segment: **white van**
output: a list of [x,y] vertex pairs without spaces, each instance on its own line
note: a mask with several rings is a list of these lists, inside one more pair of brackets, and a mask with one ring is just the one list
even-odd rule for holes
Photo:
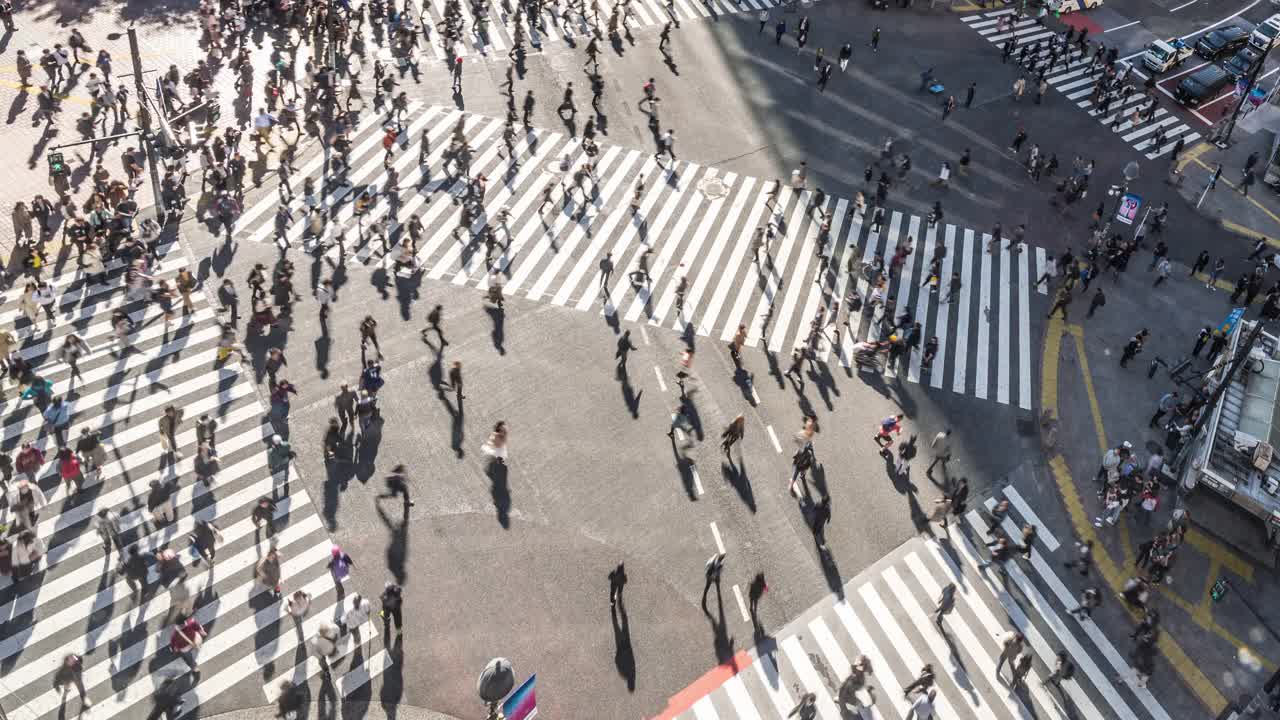
[[1263,51],[1267,50],[1280,34],[1280,13],[1273,15],[1257,25],[1250,37],[1249,44]]

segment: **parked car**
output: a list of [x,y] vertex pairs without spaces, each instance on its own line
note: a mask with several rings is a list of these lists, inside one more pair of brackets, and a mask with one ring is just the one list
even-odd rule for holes
[[1247,44],[1252,28],[1239,24],[1232,24],[1215,29],[1205,34],[1196,42],[1195,47],[1196,54],[1208,60],[1213,60],[1222,55],[1238,50]]
[[1195,107],[1214,98],[1232,82],[1231,76],[1223,69],[1217,65],[1206,65],[1183,79],[1175,89],[1175,96],[1179,102],[1191,107]]
[[1235,81],[1250,74],[1261,59],[1262,54],[1253,47],[1244,47],[1223,64],[1223,68],[1231,77]]

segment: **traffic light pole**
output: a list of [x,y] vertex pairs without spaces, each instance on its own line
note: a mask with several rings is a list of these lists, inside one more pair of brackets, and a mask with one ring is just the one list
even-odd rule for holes
[[143,72],[136,29],[132,27],[127,29],[135,86],[135,91],[139,110],[137,114],[139,121],[142,143],[147,155],[149,173],[153,192],[154,208],[157,220],[163,226],[166,215],[161,188],[161,182],[158,170],[159,157],[155,147],[155,138],[151,127],[152,121],[151,114],[145,103],[147,95],[143,80]]

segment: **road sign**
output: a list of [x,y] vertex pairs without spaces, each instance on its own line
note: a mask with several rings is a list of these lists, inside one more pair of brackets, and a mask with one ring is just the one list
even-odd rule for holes
[[1142,204],[1142,198],[1134,193],[1126,193],[1122,198],[1116,213],[1116,219],[1125,224],[1132,225]]
[[534,689],[536,674],[531,676],[503,702],[503,714],[507,720],[533,720],[537,715],[536,697]]
[[1238,322],[1243,316],[1246,310],[1246,307],[1236,307],[1231,311],[1222,324],[1218,328],[1224,336],[1230,334]]

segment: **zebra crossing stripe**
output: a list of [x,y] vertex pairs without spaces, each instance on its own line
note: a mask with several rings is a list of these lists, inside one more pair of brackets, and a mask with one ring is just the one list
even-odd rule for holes
[[[700,334],[708,334],[714,331],[716,319],[724,301],[733,287],[739,287],[739,291],[724,324],[721,339],[727,342],[734,336],[750,296],[748,283],[736,281],[736,268],[740,265],[757,227],[761,227],[761,214],[765,215],[764,224],[771,222],[773,210],[769,210],[765,207],[770,189],[768,182],[762,182],[759,195],[751,210],[726,264],[726,272],[722,275],[699,327]],[[784,197],[790,197],[791,189],[783,189],[779,197],[780,207]],[[759,259],[759,272],[764,272],[767,262],[763,259]],[[750,269],[758,261],[754,258],[746,264]],[[771,248],[766,254],[773,253]]]
[[[844,668],[853,666],[837,642],[832,632],[820,616],[808,624],[810,634],[815,640],[828,663],[837,673],[842,672]],[[883,720],[883,716],[873,704],[870,709],[872,720]],[[837,708],[843,718],[845,708],[839,705],[840,701],[837,697]]]
[[[593,205],[600,212],[604,212],[617,191],[623,184],[630,169],[639,158],[639,153],[634,151],[622,152],[615,147],[606,152],[602,158],[600,165],[608,170],[608,179],[603,188],[599,190],[599,201]],[[521,287],[533,271],[538,268],[545,253],[554,243],[554,235],[543,235],[522,259],[521,264],[507,282],[507,286],[513,294]],[[597,219],[593,217],[585,222],[575,222],[569,225],[569,235],[557,244],[558,249],[556,255],[570,256],[580,239],[587,234],[591,225]],[[540,279],[555,276],[551,273],[544,273]],[[620,203],[613,212],[623,212],[622,207]],[[530,292],[528,297],[535,297]],[[597,189],[593,184],[593,190]]]
[[[1103,674],[1101,670],[1059,618],[1053,608],[1028,581],[1014,562],[1005,565],[1031,607],[1045,622],[1056,638],[1058,647],[1064,648],[1106,701],[1119,720],[1137,720],[1136,716]],[[1032,642],[1033,649],[1038,645],[1049,647],[1042,638],[1038,643],[1035,638],[1041,636],[1021,608],[1003,588],[986,579],[987,586],[996,594],[1015,626]],[[970,567],[981,574],[978,553],[963,534],[953,534],[954,546]],[[976,510],[971,510],[964,518],[979,536],[986,532],[985,526]],[[1084,692],[1072,693],[1072,700],[1079,704],[1079,697],[1088,697]],[[1052,655],[1036,649],[1044,658]],[[1063,687],[1076,687],[1074,683],[1065,683]],[[1092,624],[1091,620],[1082,624]]]
[[[1029,333],[1030,323],[1029,307],[1030,303],[1028,247],[1022,243],[1018,258],[1017,278],[1018,306],[1018,329],[1019,407],[1023,410],[1031,410],[1031,341]],[[1007,353],[1002,351],[1001,356],[1005,357]]]
[[[628,229],[637,227],[642,215],[638,213],[630,213],[629,204],[627,213],[616,211],[609,216],[598,232],[592,233],[591,241],[551,299],[553,305],[563,306],[568,303],[581,278],[588,270],[610,236],[614,235],[614,228],[625,218],[629,218]],[[651,155],[642,165],[636,177],[636,182],[647,181],[659,166]],[[530,298],[543,296],[555,273],[549,272],[534,285],[529,294]],[[598,271],[580,299],[586,302],[588,307],[596,295],[591,295],[591,290],[601,285],[604,275]],[[651,198],[656,198],[651,183],[641,201],[652,203]],[[557,270],[570,258],[557,256],[551,267]],[[615,255],[620,251],[612,250],[611,254]],[[641,206],[642,213],[646,206]]]
[[[864,603],[880,630],[890,637],[904,638],[908,637],[871,584],[864,584],[858,591]],[[923,667],[924,662],[909,642],[898,642],[891,646],[902,663],[908,668]],[[960,717],[951,704],[949,693],[944,691],[942,685],[947,673],[938,673],[939,692],[934,704],[943,717]],[[899,687],[905,687],[907,683],[902,683]]]
[[[702,219],[697,228],[693,233],[678,264],[684,270],[673,274],[649,322],[654,325],[662,325],[668,311],[674,301],[679,280],[691,274],[703,245],[712,232],[714,223],[721,220],[720,213],[726,202],[737,191],[739,178],[735,173],[727,173],[721,180],[726,189],[725,194],[712,200],[703,213]],[[686,316],[686,308],[697,308],[697,300],[690,292],[698,273],[689,283],[682,306],[677,310],[674,328],[678,327]],[[688,316],[692,315],[691,309]]]
[[[857,256],[869,259],[878,251],[889,257],[911,237],[919,243],[895,270],[888,290],[899,310],[912,313],[921,326],[921,342],[937,336],[940,348],[924,384],[1024,407],[1032,398],[1029,345],[1030,297],[1025,259],[1005,250],[975,267],[973,258],[954,258],[964,245],[955,226],[922,226],[923,217],[890,210],[883,230],[867,234],[866,246],[857,250],[865,219],[849,209],[849,199],[826,198],[831,239],[817,252],[821,223],[810,214],[811,192],[783,187],[775,207],[766,208],[767,182],[728,174],[727,194],[710,199],[701,195],[700,183],[719,177],[722,171],[679,162],[662,170],[648,153],[605,145],[595,165],[604,171],[589,217],[577,221],[578,192],[543,225],[534,209],[543,186],[560,178],[543,160],[564,155],[563,173],[585,158],[580,141],[526,130],[508,158],[498,148],[499,121],[461,113],[430,110],[431,120],[402,135],[398,164],[406,181],[424,180],[399,207],[385,245],[363,238],[352,248],[329,247],[323,254],[352,263],[383,266],[404,235],[400,221],[418,213],[426,230],[417,251],[418,270],[428,278],[486,290],[489,277],[474,237],[490,226],[496,207],[512,201],[510,228],[492,228],[506,240],[493,267],[510,277],[503,284],[508,293],[575,307],[708,335],[719,329],[727,342],[741,323],[749,328],[748,344],[774,351],[803,345],[810,322],[822,316],[815,356],[827,361],[833,353],[848,367],[853,344],[863,337],[879,340],[882,310],[848,317],[847,328],[836,312],[856,290],[865,298],[872,288],[858,272]],[[455,201],[468,182],[457,175],[429,179],[446,148],[430,144],[456,127],[478,154],[472,170],[503,176],[501,186],[486,194],[483,209],[459,235],[453,234],[462,213]],[[747,256],[754,229],[765,214],[783,230],[763,268]],[[380,164],[366,157],[357,159],[351,182],[378,184],[385,175]],[[901,357],[902,379],[922,383],[922,347]],[[924,281],[936,248],[948,246],[947,233],[953,236],[935,288]],[[682,313],[671,311],[681,275],[689,280]],[[954,270],[961,278],[961,292],[949,299],[942,290]],[[648,284],[631,274],[648,248]],[[362,222],[369,223],[389,212],[389,203],[377,202]],[[636,213],[624,197],[638,181],[643,183]],[[331,210],[339,222],[351,215],[350,206]],[[302,231],[296,224],[287,230],[295,239]],[[92,327],[107,337],[110,324]],[[125,301],[107,296],[102,301],[119,304]],[[155,338],[154,325],[142,331]]]
[[[662,248],[653,263],[651,273],[658,278],[662,278],[680,245],[679,239],[684,239],[692,221],[704,207],[700,191],[692,187],[692,182],[685,186],[690,189],[685,200],[684,207],[671,230],[667,235],[668,240],[662,243]],[[636,322],[643,311],[650,320],[655,317],[652,305],[655,283],[639,288],[624,317],[627,322]],[[680,271],[672,271],[671,281],[667,283],[668,293],[672,292]],[[718,175],[716,169],[709,169],[703,176],[703,181],[716,179]],[[691,245],[697,242],[696,237],[687,239]],[[660,323],[661,315],[656,316]],[[718,210],[718,204],[714,207]]]
[[[543,163],[552,155],[563,138],[559,133],[552,133],[549,137],[539,142],[535,153],[528,161],[521,163],[518,172],[508,181],[504,181],[503,188],[490,204],[501,208],[506,206],[513,194],[519,194],[520,199],[512,210],[512,217],[520,217],[531,202],[539,197],[538,188],[547,182],[547,174],[539,172]],[[461,265],[453,280],[454,284],[462,284],[477,271],[478,252],[473,252]],[[471,231],[473,235],[482,231],[491,224],[491,217],[487,210],[472,224]],[[504,240],[510,243],[511,233],[509,223],[504,228]],[[437,263],[437,268],[447,266],[452,263],[446,258]],[[535,174],[538,179],[531,182],[527,182]],[[508,162],[515,162],[515,154]],[[435,272],[434,267],[428,278]],[[497,229],[493,230],[496,238]]]
[[[836,615],[853,641],[859,653],[866,656],[870,660],[876,675],[889,679],[897,687],[905,687],[909,682],[883,655],[847,600],[842,598],[836,602],[833,608]],[[886,692],[886,696],[899,717],[905,717],[908,710],[905,700],[900,693]]]
[[[804,237],[794,269],[791,273],[786,273],[784,264],[780,272],[778,292],[782,290],[781,283],[786,282],[786,290],[782,306],[777,318],[773,323],[773,332],[768,345],[770,351],[775,353],[781,350],[798,300],[801,288],[806,286],[809,262],[814,256],[819,227],[817,222],[813,217],[815,209],[821,214],[831,212],[830,198],[825,199],[820,208],[813,206],[807,197],[803,204],[797,206],[797,211],[803,212],[802,219],[805,224]],[[800,317],[797,324],[803,334],[805,318]]]
[[775,649],[775,654],[752,664],[766,693],[777,712],[779,717],[785,717],[794,707],[794,702],[779,677]]
[[797,638],[793,635],[781,641],[780,645],[794,671],[799,677],[806,690],[816,696],[819,715],[824,719],[839,720],[841,716],[825,687]]
[[[736,178],[737,185],[729,195],[723,196],[726,200],[732,195],[733,201],[713,241],[707,251],[707,257],[703,261],[703,266],[710,268],[722,268],[718,261],[724,251],[724,247],[735,230],[742,211],[751,199],[751,191],[755,186],[755,178],[748,177]],[[690,284],[689,293],[686,297],[685,305],[697,309],[713,273],[696,273]],[[703,312],[703,321],[699,326],[699,334],[710,334],[709,323],[716,323],[716,316],[719,312],[719,305],[709,304]],[[686,332],[692,325],[691,312],[690,316],[677,315],[670,327],[676,331]],[[722,269],[729,273],[735,272],[736,260],[730,259],[730,264]],[[709,220],[715,215],[709,210],[704,225],[710,225]],[[692,258],[686,255],[687,266],[692,266]],[[706,228],[704,232],[710,233],[710,227]],[[724,205],[717,205],[717,210]],[[744,228],[745,233],[750,228]]]
[[988,249],[992,240],[991,236],[983,234],[983,246],[980,250],[981,270],[979,278],[979,294],[975,373],[975,395],[983,400],[987,398],[989,364],[987,354],[990,337],[992,258],[993,253]]
[[[817,327],[819,355],[821,357],[830,348],[825,328],[834,321],[829,316],[831,308],[831,302],[837,299],[835,292],[835,277],[840,275],[838,262],[835,258],[838,245],[839,234],[848,206],[848,201],[842,198],[836,202],[834,207],[826,217],[829,224],[827,228],[827,236],[818,256],[819,262],[812,281],[807,284],[807,298],[797,322],[796,345],[809,333],[805,321],[813,322],[818,318],[820,301],[825,297],[827,301],[821,304],[822,318],[821,327]],[[818,234],[820,238],[822,223],[818,222]]]
[[939,283],[940,302],[937,317],[937,328],[934,336],[938,338],[938,348],[930,375],[930,385],[936,389],[942,389],[946,366],[949,316],[952,307],[959,302],[959,297],[952,297],[951,278],[954,271],[954,259],[958,250],[956,243],[956,226],[948,224],[944,232],[944,246],[946,253],[943,261]]
[[[302,685],[325,669],[322,661],[316,654],[308,653],[305,659],[262,685],[262,690],[268,704],[274,704],[281,695],[282,683],[286,682],[294,686]],[[377,624],[371,617],[370,621],[360,626],[361,642],[356,644],[354,632],[348,632],[341,635],[335,645],[335,652],[327,661],[330,667],[336,666],[374,638],[378,637]],[[369,662],[365,662],[343,675],[344,679],[362,667],[368,667]],[[345,605],[345,597],[334,609],[339,610]],[[349,695],[349,691],[344,691],[343,696]],[[336,617],[343,617],[340,612]],[[367,682],[367,676],[362,682]]]
[[[184,695],[184,706],[194,707],[202,704],[202,698],[213,697],[227,690],[265,665],[289,654],[300,644],[296,633],[281,633],[275,641],[260,648],[254,653],[240,658],[228,667],[201,680]],[[283,621],[288,614],[282,597],[229,627],[218,627],[202,644],[196,655],[201,662],[218,657],[251,638],[263,628]],[[134,704],[153,695],[165,675],[181,675],[187,671],[187,666],[180,658],[153,670],[147,677],[150,681],[138,679],[94,706],[94,716],[101,718],[111,718],[129,710]],[[317,601],[336,588],[332,578],[327,572],[319,575],[300,588]],[[311,555],[298,557],[327,558],[328,541],[310,547]],[[326,612],[310,618],[317,621],[309,628],[304,627],[304,636],[314,634],[320,615],[336,612],[342,605],[336,604]]]
[[[618,310],[618,304],[625,295],[626,289],[631,283],[630,276],[632,269],[640,267],[641,258],[647,250],[652,250],[655,240],[661,237],[668,221],[683,201],[685,193],[694,182],[700,167],[691,163],[684,163],[680,172],[673,175],[676,187],[668,194],[656,216],[651,222],[643,221],[640,226],[646,230],[640,238],[640,244],[633,250],[630,260],[619,264],[628,270],[617,279],[611,292],[606,298],[601,312],[605,315],[615,315]],[[652,267],[645,280],[646,286],[652,283]],[[584,294],[584,298],[590,306],[590,298]],[[624,250],[624,246],[617,248],[620,252]],[[661,192],[659,187],[653,188]]]
[[[765,290],[757,306],[748,334],[747,345],[755,347],[764,337],[766,319],[773,320],[777,303],[777,296],[781,289],[781,283],[787,268],[791,253],[800,234],[812,195],[811,191],[805,190],[798,193],[798,198],[790,218],[785,227],[785,235],[775,261],[769,268]],[[781,347],[773,349],[774,353]],[[744,285],[744,290],[750,289]]]
[[[632,215],[631,220],[607,252],[612,256],[616,274],[622,275],[624,280],[633,268],[622,255],[633,237],[637,235],[642,227],[647,228],[649,212],[663,194],[663,184],[659,181],[665,171],[652,158],[647,167],[652,167],[651,173],[643,176],[646,184],[639,212]],[[575,308],[580,311],[588,311],[599,295],[592,291],[597,288],[605,290],[605,306],[619,289],[607,290],[607,279],[597,269],[575,304]],[[567,304],[579,278],[587,271],[587,266],[594,260],[584,255],[563,285],[561,292],[555,296],[552,303]],[[607,242],[607,237],[599,237],[600,243]],[[643,237],[641,241],[642,246],[648,241]]]
[[[130,595],[127,581],[120,580],[89,596],[81,598],[59,612],[35,622],[5,638],[0,639],[0,661],[7,660],[26,648],[48,639],[98,612],[112,607],[118,598]],[[314,514],[296,522],[292,522],[274,537],[278,546],[282,548],[322,528],[319,518]],[[258,549],[251,546],[232,558],[219,561],[216,566],[219,573],[235,573],[252,567],[258,560]],[[83,655],[93,648],[86,643],[89,636],[79,636],[69,641],[57,650],[44,653],[45,657],[60,657],[71,652]],[[113,617],[109,622],[93,629],[97,637],[119,637],[129,619],[128,613]],[[168,595],[167,591],[155,595],[140,611],[140,619],[132,624],[152,619],[160,615]],[[255,528],[249,517],[223,530],[226,545],[251,533]],[[277,517],[283,517],[295,502],[307,503],[305,490],[278,502]],[[147,580],[148,585],[156,583],[159,577],[155,568],[150,568]],[[190,578],[191,587],[200,587],[200,575]],[[96,575],[98,570],[86,565],[87,570]],[[12,674],[7,677],[7,682],[13,682],[17,678]],[[326,553],[329,545],[326,541],[323,548]]]
[[[1010,348],[1010,322],[1009,289],[1011,281],[1010,250],[1002,244],[1000,259],[999,301],[998,308],[999,317],[998,332],[998,348]],[[1009,403],[1009,352],[998,352],[997,357],[997,400],[1004,405]]]
[[[465,202],[452,206],[451,198],[441,198],[436,201],[436,208],[448,209],[448,214],[433,237],[424,246],[432,248],[429,252],[421,253],[418,257],[424,262],[434,254],[435,248],[452,238],[455,228],[460,228]],[[431,271],[427,273],[427,279],[438,280],[448,274],[460,257],[464,248],[471,247],[471,233],[478,229],[477,225],[484,222],[485,217],[478,217],[468,226],[465,241],[456,241],[445,247],[441,255],[436,261]],[[485,176],[497,171],[499,145],[495,143],[476,159],[472,165],[473,169],[479,168]],[[454,199],[468,192],[468,180],[460,177],[446,193]],[[454,284],[462,284],[468,275],[469,269],[459,264]],[[504,250],[504,255],[509,251]]]
[[[78,504],[56,515],[40,521],[36,532],[39,537],[52,537],[70,527],[87,521],[102,507],[119,507],[136,496],[134,488],[126,484],[105,493],[96,494],[91,501]],[[138,486],[149,485],[150,480],[162,477],[161,472],[133,474],[132,470],[142,468],[160,456],[159,446],[152,446],[150,454],[141,451],[125,455],[104,465],[97,480],[86,479],[81,491],[91,490],[118,477],[137,477]],[[220,420],[228,426],[259,417],[261,408],[247,403]],[[251,432],[218,444],[220,452],[227,456],[244,446],[236,444],[241,437],[253,437]],[[187,448],[194,443],[196,434],[194,428],[176,435],[178,448]],[[45,493],[50,505],[60,505],[67,499],[62,484],[53,492]],[[193,469],[194,456],[179,461],[174,471],[180,475],[188,473]],[[36,477],[45,477],[54,471],[56,459],[49,459]],[[103,443],[109,448],[126,445],[128,441],[117,444],[109,439]],[[131,465],[125,463],[123,458],[132,458],[138,455],[143,456]],[[54,546],[45,557],[54,557],[59,546]],[[198,487],[191,491],[194,497],[202,493]],[[131,428],[129,432],[150,430],[148,428]],[[9,616],[0,605],[0,617]],[[252,442],[260,442],[271,434],[267,434]],[[0,591],[8,586],[0,582]]]
[[[237,224],[243,227],[254,222],[268,210],[273,209],[278,205],[274,197],[267,201],[245,208],[237,220]],[[308,177],[320,170],[326,165],[329,153],[328,146],[324,146],[323,152],[313,157],[295,169],[294,176],[298,178]],[[353,137],[365,135],[369,130],[379,125],[383,115],[376,113],[371,113],[350,132]],[[372,143],[381,138],[375,135],[358,148],[353,148],[353,152],[365,152]],[[422,102],[412,100],[408,106],[409,113],[416,114],[422,107]],[[291,207],[302,207],[302,197],[297,197],[295,202],[287,203]],[[428,113],[435,112],[435,107],[428,108]]]
[[[215,520],[218,508],[239,508],[255,501],[263,495],[270,495],[273,480],[268,477],[227,498],[220,498],[218,506],[210,506],[177,520],[172,524],[139,538],[136,543],[140,550],[146,552],[153,551],[187,535],[194,529],[197,520]],[[36,610],[41,597],[61,597],[100,579],[101,575],[98,568],[88,564],[45,580],[39,588],[5,603],[3,617],[19,617]],[[62,550],[56,558],[51,553],[47,561],[47,573],[61,562],[90,549],[101,549],[102,543],[95,533],[84,532],[73,541],[57,546]],[[142,509],[130,514],[134,528],[141,526],[144,517]]]
[[[1148,689],[1137,684],[1136,675],[1120,653],[1098,627],[1096,623],[1087,622],[1081,624],[1084,631],[1115,671],[1121,676],[1142,705],[1148,709],[1156,720],[1172,720]],[[1065,607],[1075,604],[1075,597],[1039,553],[1032,553],[1031,565],[1061,604]],[[1030,580],[1026,577],[1021,568],[1014,566],[1009,574],[1021,585],[1031,586]],[[1018,533],[1018,527],[1007,516],[1002,523],[1002,527],[1007,534],[1011,529]]]
[[[988,678],[997,678],[995,663],[965,622],[946,622],[962,648],[966,649],[977,671],[969,671],[968,664],[959,659],[957,655],[949,650],[947,643],[933,629],[931,620],[894,567],[885,569],[884,577],[892,596],[897,598],[924,639],[929,650],[938,658],[948,658],[951,666],[945,673],[961,688],[969,688],[978,685],[990,686]],[[992,687],[991,696],[999,700],[1009,714],[1022,720],[1032,720],[1035,716],[1012,694],[1004,692],[1004,688]],[[983,707],[982,698],[968,692],[959,693],[975,716],[993,713],[993,708]],[[924,585],[927,594],[936,598],[942,590],[935,586]]]
[[742,675],[736,675],[726,682],[724,686],[727,695],[732,703],[734,711],[738,720],[762,720],[744,686]]

